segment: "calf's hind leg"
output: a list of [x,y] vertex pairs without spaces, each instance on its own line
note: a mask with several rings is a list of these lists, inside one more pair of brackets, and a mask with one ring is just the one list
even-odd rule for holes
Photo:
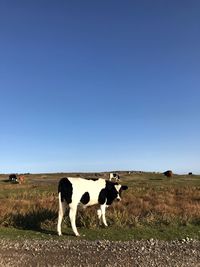
[[59,209],[58,216],[57,231],[59,236],[60,236],[62,235],[61,226],[64,214],[65,214],[66,206],[66,202],[61,202],[61,197],[59,192]]

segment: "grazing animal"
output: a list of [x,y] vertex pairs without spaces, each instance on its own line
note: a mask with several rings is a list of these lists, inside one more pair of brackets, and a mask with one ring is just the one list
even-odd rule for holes
[[9,181],[16,182],[17,182],[17,175],[15,174],[10,174],[9,177]]
[[173,172],[170,170],[168,170],[163,173],[166,177],[172,177],[173,176]]
[[115,180],[115,181],[119,181],[120,180],[120,176],[118,174],[114,173],[110,173],[109,178],[110,181]]
[[102,179],[93,179],[73,178],[67,177],[69,178],[62,178],[59,182],[58,189],[59,197],[58,195],[59,201],[59,207],[57,229],[58,235],[62,235],[61,229],[61,225],[64,214],[66,209],[66,205],[69,204],[69,216],[72,228],[75,235],[79,236],[76,225],[76,218],[77,208],[80,203],[85,207],[94,205],[99,203],[100,207],[97,211],[97,213],[100,223],[102,219],[104,225],[108,227],[105,216],[106,207],[112,204],[115,199],[119,201],[121,200],[121,192],[129,188],[123,185]]
[[24,183],[25,179],[25,176],[24,175],[20,175],[19,178],[19,184],[20,184]]

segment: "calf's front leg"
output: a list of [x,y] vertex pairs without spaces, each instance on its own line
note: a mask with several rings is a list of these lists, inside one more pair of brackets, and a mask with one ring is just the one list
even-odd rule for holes
[[106,209],[106,205],[104,204],[100,206],[101,215],[103,223],[105,226],[109,226],[108,225],[106,221],[105,213]]
[[69,212],[69,216],[71,224],[72,229],[74,233],[76,236],[80,236],[80,235],[77,230],[76,223],[76,217],[77,209],[77,205],[69,205],[70,209]]

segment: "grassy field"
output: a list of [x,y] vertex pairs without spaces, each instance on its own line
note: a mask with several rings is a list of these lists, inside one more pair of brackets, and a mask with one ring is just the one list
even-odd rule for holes
[[[77,225],[80,229],[81,238],[93,240],[98,239],[120,240],[143,239],[155,238],[168,240],[175,239],[182,239],[186,237],[200,239],[200,176],[194,175],[175,175],[170,179],[161,174],[157,173],[134,172],[132,173],[122,172],[120,175],[121,179],[121,183],[129,186],[129,190],[124,192],[122,203],[114,203],[107,211],[107,220],[109,224],[108,229],[98,225],[96,213],[96,207],[87,208],[86,211],[80,208],[77,215]],[[68,216],[66,216],[63,225],[64,237],[58,237],[56,233],[57,215],[58,210],[57,187],[58,181],[61,177],[70,176],[78,176],[96,178],[100,177],[107,178],[109,173],[83,174],[78,174],[44,174],[26,175],[24,184],[13,184],[8,181],[8,175],[0,175],[0,237],[17,238],[33,238],[76,239],[70,227]]]

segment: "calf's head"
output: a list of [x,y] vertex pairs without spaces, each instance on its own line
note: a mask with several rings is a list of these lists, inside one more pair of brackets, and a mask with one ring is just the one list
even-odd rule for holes
[[109,205],[115,200],[120,201],[121,199],[121,195],[123,190],[127,190],[128,188],[128,186],[117,184],[119,183],[109,182],[111,181],[106,181],[107,198],[107,204]]

